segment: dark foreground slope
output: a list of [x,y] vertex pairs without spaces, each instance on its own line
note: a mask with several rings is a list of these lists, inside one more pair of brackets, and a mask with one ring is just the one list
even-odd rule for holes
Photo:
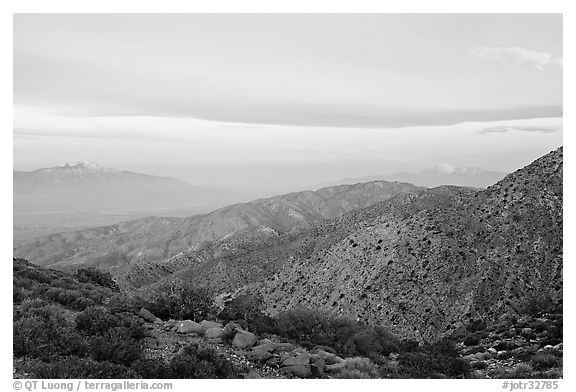
[[[386,325],[397,335],[427,340],[446,336],[476,318],[493,320],[510,312],[517,312],[532,300],[547,297],[554,303],[562,299],[562,147],[507,177],[484,191],[472,193],[454,189],[446,190],[437,189],[424,193],[424,197],[446,201],[405,216],[391,219],[389,213],[363,220],[345,237],[317,249],[306,257],[287,264],[276,276],[256,289],[263,295],[270,311],[301,306],[327,309],[336,314],[345,314],[372,323]],[[336,226],[351,226],[346,215]]]

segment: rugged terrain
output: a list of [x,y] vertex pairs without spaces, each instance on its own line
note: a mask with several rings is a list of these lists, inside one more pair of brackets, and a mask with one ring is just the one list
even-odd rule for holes
[[166,264],[180,263],[175,271],[160,281],[140,290],[150,295],[168,285],[182,284],[209,286],[216,294],[252,292],[262,296],[269,314],[292,308],[324,309],[335,315],[343,315],[374,325],[384,325],[397,335],[422,341],[435,340],[459,331],[473,319],[493,321],[506,314],[516,314],[534,298],[546,298],[555,304],[562,296],[562,147],[482,191],[449,186],[411,192],[345,215],[330,222],[233,249],[216,257],[203,257],[197,252],[181,254]]
[[15,256],[25,258],[39,265],[63,268],[81,265],[92,265],[106,268],[136,266],[161,261],[184,252],[188,252],[211,248],[206,243],[221,240],[226,244],[237,246],[246,241],[252,243],[269,237],[273,237],[338,217],[349,212],[419,188],[409,184],[378,182],[338,186],[312,191],[300,192],[228,206],[207,214],[197,215],[187,218],[148,218],[120,223],[115,225],[56,234],[32,240],[18,246],[14,250]]

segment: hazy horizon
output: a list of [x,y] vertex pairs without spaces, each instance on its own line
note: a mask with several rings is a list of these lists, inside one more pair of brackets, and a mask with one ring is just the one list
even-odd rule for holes
[[441,163],[510,173],[562,144],[562,16],[558,14],[143,14],[15,14],[14,21],[14,170],[29,170],[77,161],[94,161],[106,167],[178,178],[193,184],[268,192],[294,190],[333,180],[402,171],[417,171]]

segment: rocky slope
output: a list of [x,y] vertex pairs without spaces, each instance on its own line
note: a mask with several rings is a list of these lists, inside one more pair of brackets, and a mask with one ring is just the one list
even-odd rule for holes
[[[39,265],[63,268],[80,265],[91,265],[108,268],[157,262],[184,252],[215,252],[206,255],[213,258],[230,248],[241,248],[245,245],[316,224],[354,210],[418,189],[410,184],[374,182],[362,184],[347,185],[289,194],[225,207],[208,214],[193,216],[189,218],[149,218],[126,222],[110,226],[56,234],[30,241],[14,249],[15,256],[24,258]],[[208,243],[222,240],[217,250]],[[135,267],[143,272],[144,268]]]
[[251,291],[262,295],[270,315],[286,309],[302,307],[326,310],[336,315],[344,315],[374,325],[384,325],[398,336],[422,340],[434,340],[456,332],[475,319],[495,320],[503,314],[519,312],[531,299],[549,298],[553,303],[562,297],[562,188],[563,150],[559,148],[483,191],[454,187],[441,187],[429,190],[417,190],[351,213],[330,222],[281,236],[212,258],[200,260],[195,253],[178,256],[188,258],[191,265],[142,290],[152,292],[175,282],[209,286],[215,293]]

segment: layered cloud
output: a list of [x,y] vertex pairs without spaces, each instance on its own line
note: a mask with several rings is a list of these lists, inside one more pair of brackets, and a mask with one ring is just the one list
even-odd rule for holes
[[499,126],[495,126],[484,128],[477,132],[480,134],[497,133],[504,133],[512,131],[531,132],[548,133],[552,133],[561,130],[561,127],[556,125],[532,125],[520,126],[503,125]]
[[472,55],[480,59],[507,64],[526,66],[541,70],[550,65],[563,65],[563,57],[554,58],[550,53],[536,51],[520,47],[515,46],[513,47],[480,47],[474,48],[471,52]]

